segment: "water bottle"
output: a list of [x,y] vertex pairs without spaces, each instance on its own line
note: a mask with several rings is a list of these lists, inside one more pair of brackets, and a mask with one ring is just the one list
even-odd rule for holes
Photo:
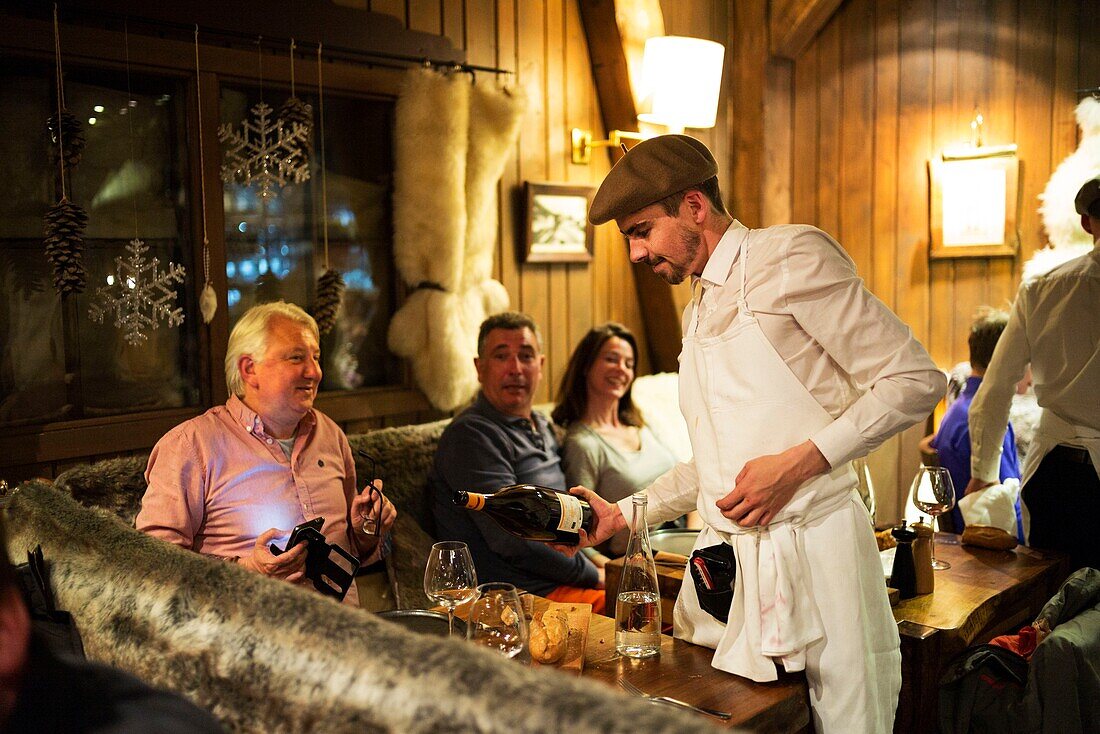
[[657,574],[648,530],[647,513],[647,498],[645,494],[633,494],[633,512],[631,531],[623,561],[623,569],[615,607],[616,624],[615,643],[617,652],[625,657],[644,658],[659,654],[661,642],[661,608]]

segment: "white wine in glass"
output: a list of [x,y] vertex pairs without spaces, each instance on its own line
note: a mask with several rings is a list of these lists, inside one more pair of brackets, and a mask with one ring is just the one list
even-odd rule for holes
[[524,610],[514,585],[501,581],[479,585],[477,596],[471,605],[467,620],[467,639],[496,651],[508,658],[514,658],[526,650],[528,642],[528,632]]
[[[955,504],[955,490],[949,473],[946,468],[921,466],[913,481],[911,493],[912,502],[917,509],[935,518],[951,509]],[[931,545],[932,569],[939,570],[950,568],[950,563],[935,559],[935,532],[933,532]]]
[[468,547],[465,543],[454,541],[446,541],[434,544],[430,552],[424,575],[424,589],[426,596],[447,609],[449,635],[453,633],[454,610],[458,606],[474,598],[477,594],[478,583],[475,567]]

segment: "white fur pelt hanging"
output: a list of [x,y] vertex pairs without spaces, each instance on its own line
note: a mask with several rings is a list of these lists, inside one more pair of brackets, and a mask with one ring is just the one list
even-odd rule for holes
[[473,364],[478,326],[486,316],[508,308],[508,294],[500,283],[490,278],[497,231],[496,186],[518,131],[524,103],[517,94],[473,84],[465,74],[443,75],[423,68],[409,71],[396,108],[394,219],[396,264],[405,282],[416,289],[390,323],[389,348],[411,362],[414,378],[431,403],[440,410],[454,410],[476,394],[477,382]]
[[1023,269],[1023,281],[1027,283],[1066,261],[1087,252],[1093,245],[1093,237],[1083,230],[1074,207],[1075,196],[1084,182],[1100,174],[1100,100],[1089,96],[1076,107],[1076,117],[1083,136],[1076,151],[1065,158],[1051,176],[1045,189],[1039,198],[1042,203],[1039,209],[1051,246],[1035,252]]

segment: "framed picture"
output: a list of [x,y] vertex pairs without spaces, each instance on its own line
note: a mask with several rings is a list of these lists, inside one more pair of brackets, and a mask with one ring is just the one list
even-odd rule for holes
[[587,216],[595,188],[590,186],[526,182],[526,237],[524,261],[531,263],[543,262],[572,263],[588,262],[592,260],[593,246],[593,227],[588,221]]
[[1015,146],[1005,146],[990,152],[976,148],[964,153],[950,154],[945,152],[941,160],[933,160],[930,164],[931,196],[931,238],[930,259],[952,258],[1014,256],[1018,249],[1016,222],[1018,198],[1018,160],[1015,154]]

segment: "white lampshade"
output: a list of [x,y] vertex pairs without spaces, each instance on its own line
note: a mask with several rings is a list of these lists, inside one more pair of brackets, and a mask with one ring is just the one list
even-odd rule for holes
[[642,108],[649,110],[637,115],[640,121],[668,126],[670,132],[681,132],[685,127],[708,128],[715,126],[722,73],[724,53],[723,45],[709,40],[672,36],[662,36],[648,39],[645,44],[642,67]]

